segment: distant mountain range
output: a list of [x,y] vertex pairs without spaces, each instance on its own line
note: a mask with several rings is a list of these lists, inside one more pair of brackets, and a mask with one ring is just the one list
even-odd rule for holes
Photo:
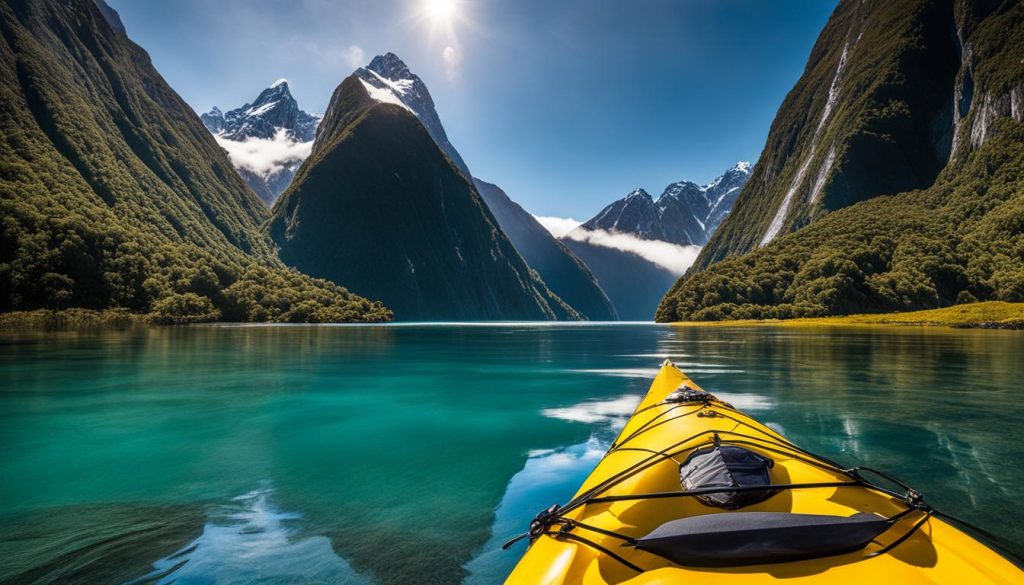
[[[647,320],[678,273],[636,253],[615,249],[592,250],[596,240],[581,241],[580,231],[559,241],[496,185],[474,178],[464,159],[448,138],[426,84],[396,55],[390,52],[376,57],[366,66],[356,69],[351,77],[362,87],[362,92],[335,93],[318,134],[320,118],[302,112],[290,94],[286,80],[280,80],[259,94],[256,100],[225,114],[216,108],[201,117],[231,157],[239,173],[267,203],[271,203],[290,186],[297,170],[310,152],[318,152],[364,113],[363,92],[374,103],[394,105],[412,114],[444,155],[484,202],[503,233],[542,282],[542,296],[552,294],[584,318],[602,320],[626,319]],[[749,164],[739,163],[714,181],[702,186],[684,180],[668,186],[656,203],[641,189],[607,207],[579,230],[604,231],[679,245],[702,245],[728,213],[749,174]],[[365,286],[348,273],[335,273],[319,263],[336,264],[333,260],[315,258],[313,251],[298,252],[291,247],[303,238],[298,227],[293,226],[283,232],[275,232],[286,260],[290,258],[301,268],[370,294],[403,279],[377,273]],[[432,307],[422,298],[417,306],[398,311],[400,319],[430,313],[431,318],[446,318],[442,302]],[[402,306],[401,291],[411,290],[405,282],[391,295],[379,295],[392,306]],[[288,158],[270,162],[264,152],[286,152]],[[451,314],[464,315],[462,306]],[[350,242],[356,249],[365,244]],[[282,141],[294,148],[281,148]]]
[[656,201],[644,189],[638,188],[604,208],[594,217],[561,238],[562,242],[587,264],[612,302],[621,318],[631,320],[649,320],[656,310],[661,299],[682,272],[676,270],[686,257],[692,260],[696,253],[694,246],[703,245],[727,216],[750,175],[750,163],[740,162],[706,185],[701,186],[689,181],[680,181],[667,186]]
[[217,107],[200,116],[204,124],[215,136],[218,142],[227,152],[237,170],[262,200],[270,206],[289,185],[296,171],[311,151],[320,116],[302,111],[291,94],[287,80],[280,79],[261,92],[254,101],[224,113]]
[[681,181],[668,185],[656,201],[641,187],[606,207],[593,218],[581,225],[579,229],[604,231],[631,234],[644,239],[664,241],[680,245],[703,245],[728,214],[740,192],[750,176],[750,163],[740,162],[707,185],[700,186],[690,181]]
[[[517,205],[496,185],[474,179],[465,161],[449,140],[426,85],[398,56],[389,53],[375,57],[367,66],[355,70],[353,77],[373,102],[394,105],[412,114],[429,135],[444,156],[467,181],[474,197],[482,197],[490,216],[487,221],[495,222],[530,268],[540,277],[542,296],[557,296],[556,309],[563,304],[570,306],[574,314],[587,319],[609,320],[616,318],[615,310],[587,267],[564,246],[557,242],[536,220]],[[341,95],[338,88],[325,117],[320,134],[314,145],[314,153],[319,152],[323,145],[353,122],[355,114],[363,111],[355,96],[360,93],[353,90]],[[435,318],[446,318],[436,306],[432,311]],[[461,313],[462,307],[448,309],[448,315]],[[449,251],[458,255],[465,251],[459,248]],[[468,291],[478,285],[473,284],[461,287]],[[409,235],[396,237],[399,243]],[[535,279],[531,275],[526,281]]]
[[660,294],[675,280],[657,308],[657,320],[790,317],[915,309],[986,300],[1024,301],[1024,258],[1020,220],[1024,213],[1024,2],[842,0],[814,46],[803,75],[782,103],[756,167],[740,163],[706,186],[683,180],[666,187],[657,199],[640,188],[557,240],[498,186],[475,177],[447,136],[426,86],[395,54],[383,54],[341,81],[322,120],[301,110],[282,79],[241,107],[197,116],[154,70],[147,54],[129,39],[116,12],[99,0],[10,0],[0,5],[1,134],[9,139],[0,154],[0,311],[48,309],[118,309],[166,324],[217,320],[306,322],[453,319],[649,319]]

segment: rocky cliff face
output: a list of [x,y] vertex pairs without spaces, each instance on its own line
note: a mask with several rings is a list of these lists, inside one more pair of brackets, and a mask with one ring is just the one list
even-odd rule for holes
[[764,152],[732,212],[706,246],[693,269],[673,287],[659,308],[659,319],[817,315],[924,308],[985,299],[1024,299],[1020,228],[1007,218],[1021,214],[1022,94],[1024,90],[1024,4],[978,0],[922,0],[895,2],[842,1],[820,36],[801,79],[786,98],[772,126]]
[[[804,74],[781,105],[752,178],[740,197],[732,214],[706,248],[697,263],[699,269],[731,255],[742,254],[812,222],[830,212],[873,197],[931,186],[951,157],[964,155],[983,141],[985,123],[997,112],[1012,113],[1012,88],[1004,87],[976,98],[972,71],[977,57],[968,37],[980,17],[990,10],[989,3],[946,0],[913,0],[896,3],[872,0],[840,3],[814,46]],[[987,111],[978,107],[962,133],[965,115],[977,99],[1005,104]]]

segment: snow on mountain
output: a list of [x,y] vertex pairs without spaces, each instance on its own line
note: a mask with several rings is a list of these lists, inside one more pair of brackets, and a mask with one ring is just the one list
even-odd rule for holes
[[390,53],[376,56],[367,66],[357,69],[355,73],[373,100],[398,105],[407,109],[415,115],[441,149],[455,165],[467,178],[471,177],[468,167],[458,152],[449,141],[427,87],[420,77],[410,71],[408,67],[396,54]]
[[224,113],[217,106],[201,116],[203,122],[227,153],[238,172],[267,204],[271,204],[289,185],[294,174],[311,151],[317,128],[321,117],[301,110],[291,93],[286,79],[279,79],[261,92],[254,101]]
[[625,197],[607,206],[593,218],[580,226],[579,230],[602,231],[610,233],[631,234],[644,240],[661,241],[679,245],[703,245],[730,211],[743,186],[750,177],[751,170],[749,162],[739,162],[713,181],[701,186],[689,181],[681,181],[668,185],[656,201],[643,189],[635,189]]

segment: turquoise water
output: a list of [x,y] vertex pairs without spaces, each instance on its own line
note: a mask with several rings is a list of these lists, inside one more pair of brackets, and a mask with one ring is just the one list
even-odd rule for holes
[[1024,443],[1024,335],[1016,332],[879,329],[848,330],[690,329],[650,325],[493,325],[345,327],[194,327],[94,334],[0,336],[0,582],[272,583],[479,584],[500,582],[523,550],[499,551],[501,541],[522,530],[537,510],[570,497],[647,387],[661,360],[669,356],[700,383],[809,448],[843,461],[887,469],[917,485],[933,503],[1015,541],[1024,541]]

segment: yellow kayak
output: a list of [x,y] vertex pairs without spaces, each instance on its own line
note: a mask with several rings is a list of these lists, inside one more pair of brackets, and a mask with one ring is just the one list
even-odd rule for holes
[[529,548],[505,583],[526,585],[571,584],[600,585],[814,583],[876,585],[887,583],[1024,583],[1024,571],[953,524],[959,522],[929,506],[920,494],[893,477],[865,468],[847,468],[803,450],[769,428],[708,393],[667,360],[647,393],[609,450],[570,502],[541,512],[519,540],[529,540]]

